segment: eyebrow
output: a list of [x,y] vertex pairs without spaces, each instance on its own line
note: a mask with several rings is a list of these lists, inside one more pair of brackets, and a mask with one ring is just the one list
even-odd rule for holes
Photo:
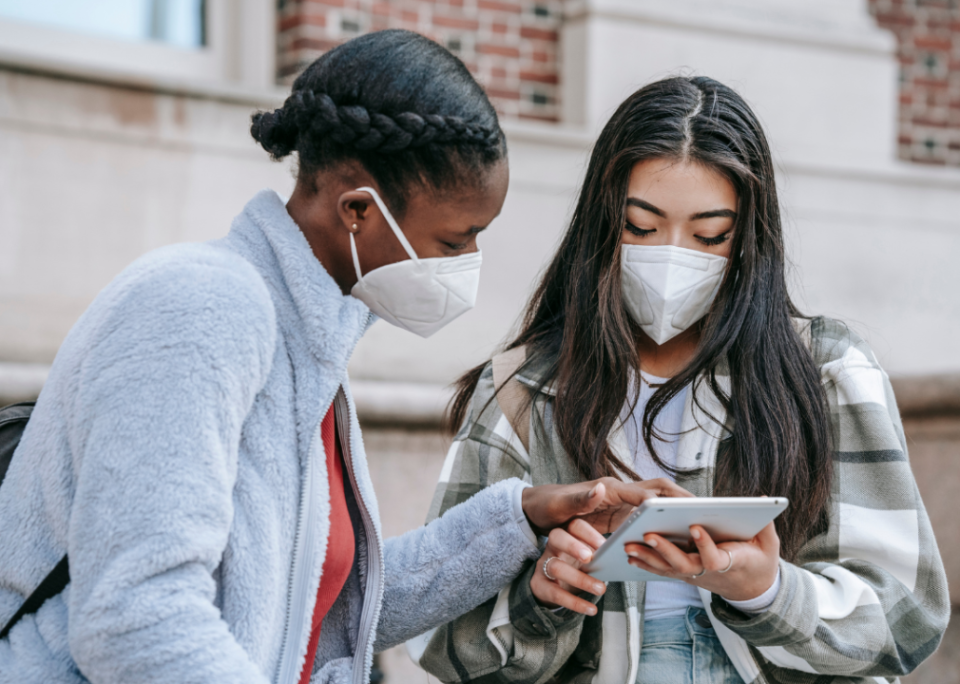
[[627,200],[627,206],[635,206],[654,214],[665,218],[665,214],[662,210],[651,204],[641,199],[630,197]]
[[722,217],[736,219],[737,213],[729,209],[718,209],[709,211],[697,213],[690,217],[691,222],[692,221],[703,219]]
[[479,233],[486,230],[487,226],[471,226],[463,235],[468,237]]
[[[727,218],[736,219],[738,214],[734,211],[729,209],[717,209],[709,211],[700,212],[691,216],[689,220],[693,221],[705,219],[722,217]],[[627,206],[635,206],[661,217],[666,217],[666,214],[661,209],[641,199],[630,197],[627,200]]]

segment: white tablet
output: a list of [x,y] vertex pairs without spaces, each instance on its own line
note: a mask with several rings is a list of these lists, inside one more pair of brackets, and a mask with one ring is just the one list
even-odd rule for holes
[[611,535],[595,554],[593,560],[582,569],[593,577],[605,581],[675,581],[644,571],[629,564],[624,545],[633,542],[643,543],[644,534],[655,533],[690,551],[696,550],[688,530],[691,525],[702,525],[716,542],[750,540],[789,506],[787,499],[780,497],[704,497],[700,498],[654,498],[646,501],[625,521]]

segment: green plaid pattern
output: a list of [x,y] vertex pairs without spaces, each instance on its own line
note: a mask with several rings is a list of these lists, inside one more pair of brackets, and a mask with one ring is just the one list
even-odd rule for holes
[[[761,615],[745,615],[705,591],[700,594],[727,653],[746,683],[803,684],[895,682],[934,652],[942,637],[951,610],[946,579],[933,533],[910,468],[901,422],[889,380],[865,342],[836,320],[816,318],[806,331],[829,401],[836,463],[827,530],[804,545],[795,564],[781,561],[781,589],[773,605]],[[444,682],[490,682],[630,684],[636,681],[643,623],[644,583],[610,583],[594,618],[543,609],[529,591],[533,566],[487,603],[409,644],[420,665]],[[480,379],[468,417],[449,451],[429,514],[431,520],[491,484],[513,476],[535,484],[578,482],[581,476],[563,449],[552,423],[552,394],[549,388],[536,393],[541,369],[528,367],[517,378],[532,389],[530,451],[525,450],[495,401],[491,366]],[[706,414],[725,420],[720,403],[701,386],[699,410],[689,392],[678,452],[679,484],[699,496],[711,496],[717,448],[727,432]],[[622,432],[611,435],[611,448],[630,462]]]

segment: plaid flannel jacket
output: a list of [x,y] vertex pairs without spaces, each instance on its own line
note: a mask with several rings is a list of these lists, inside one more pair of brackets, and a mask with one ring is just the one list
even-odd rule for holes
[[[934,536],[910,468],[901,422],[889,381],[866,343],[837,321],[817,317],[803,332],[821,372],[830,410],[835,465],[828,529],[804,545],[795,564],[781,561],[781,589],[771,608],[759,615],[745,615],[701,589],[701,598],[728,656],[747,684],[808,684],[890,682],[911,671],[938,647],[951,612],[946,579]],[[610,583],[594,617],[542,609],[529,589],[532,564],[514,582],[477,609],[407,644],[414,661],[444,682],[490,682],[632,684],[636,681],[643,625],[644,582]],[[448,453],[428,519],[432,519],[496,481],[516,476],[532,484],[570,483],[582,480],[552,426],[552,395],[549,387],[541,391],[537,368],[526,367],[517,377],[534,394],[531,420],[541,421],[539,430],[531,423],[529,452],[525,449],[497,405],[489,364],[479,382],[469,414]],[[689,392],[678,452],[678,483],[699,497],[712,495],[714,464],[724,431],[697,409]],[[697,391],[704,410],[723,419],[722,407],[704,386]],[[631,462],[622,431],[611,435],[611,448]]]

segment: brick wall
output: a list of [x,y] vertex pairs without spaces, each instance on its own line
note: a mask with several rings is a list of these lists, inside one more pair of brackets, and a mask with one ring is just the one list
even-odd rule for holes
[[915,162],[943,165],[960,165],[960,0],[869,0],[870,9],[881,27],[891,30],[897,36],[900,71],[899,136],[899,153],[902,158]]
[[279,0],[278,76],[282,82],[289,82],[307,65],[327,50],[362,33],[390,28],[403,28],[416,31],[444,45],[460,57],[485,88],[501,115],[508,117],[557,121],[559,113],[559,74],[558,33],[561,20],[561,0]]

